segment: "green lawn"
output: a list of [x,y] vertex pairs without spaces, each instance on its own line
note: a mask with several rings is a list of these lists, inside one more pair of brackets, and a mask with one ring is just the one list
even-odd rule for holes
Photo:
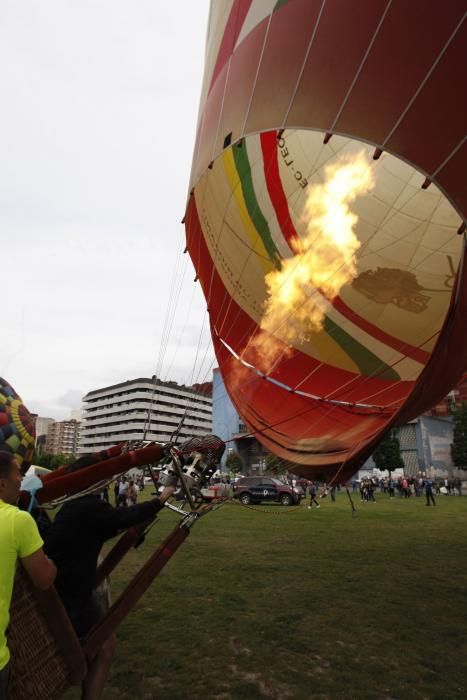
[[[173,700],[207,698],[222,700],[265,698],[282,699],[416,699],[445,700],[467,698],[467,555],[467,497],[437,497],[438,507],[425,507],[425,499],[393,500],[377,494],[377,504],[364,504],[354,495],[358,512],[353,518],[346,493],[340,493],[335,504],[326,498],[319,510],[265,505],[254,510],[229,504],[201,519],[175,556],[119,630],[119,646],[104,698],[110,700],[129,698]],[[165,511],[141,548],[130,553],[113,577],[112,588],[117,592],[142,560],[177,520]],[[68,700],[80,697],[76,690],[66,695]]]

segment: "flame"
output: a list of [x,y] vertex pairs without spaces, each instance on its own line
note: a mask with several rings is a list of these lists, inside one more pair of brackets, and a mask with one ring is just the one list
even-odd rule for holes
[[323,184],[315,184],[309,188],[302,218],[305,224],[305,235],[295,240],[293,257],[282,261],[281,268],[273,271],[266,276],[268,294],[260,326],[263,332],[256,335],[248,344],[249,360],[264,371],[270,371],[274,363],[291,352],[290,346],[306,339],[310,332],[321,330],[325,315],[332,301],[344,286],[357,276],[356,253],[361,245],[354,231],[359,217],[349,208],[357,197],[365,194],[375,185],[369,158],[364,150],[355,155],[345,157],[325,168],[325,180]]

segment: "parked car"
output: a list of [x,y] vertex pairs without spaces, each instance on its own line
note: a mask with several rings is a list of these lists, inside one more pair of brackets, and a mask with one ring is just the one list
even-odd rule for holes
[[221,482],[209,485],[205,488],[201,489],[201,493],[203,500],[209,502],[215,499],[228,496],[230,492],[230,485],[226,483]]
[[242,504],[247,505],[251,503],[272,502],[277,502],[287,506],[300,504],[301,496],[298,489],[285,484],[274,478],[257,476],[259,477],[246,477],[237,482],[233,497],[239,499]]

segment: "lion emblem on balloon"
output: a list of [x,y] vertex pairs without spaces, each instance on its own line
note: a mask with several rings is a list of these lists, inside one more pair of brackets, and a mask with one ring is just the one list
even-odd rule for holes
[[353,288],[375,302],[381,304],[387,304],[392,303],[399,308],[412,313],[421,313],[426,310],[431,297],[423,293],[424,289],[418,282],[416,276],[411,272],[398,269],[379,267],[375,270],[368,270],[360,274],[352,283]]

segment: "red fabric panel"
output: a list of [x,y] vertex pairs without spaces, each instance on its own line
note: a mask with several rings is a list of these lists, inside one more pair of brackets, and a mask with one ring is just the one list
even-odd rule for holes
[[[117,456],[121,453],[124,443],[121,443],[108,449],[96,453],[92,453],[90,456],[94,457],[94,463]],[[51,481],[70,473],[70,465],[67,464],[60,467],[49,473],[42,476],[41,479],[44,484],[50,484]]]
[[[300,391],[326,398],[354,403],[362,402],[377,405],[391,405],[395,402],[399,405],[411,391],[414,382],[391,382],[374,377],[369,377],[358,374],[354,374],[326,364],[319,366],[316,361],[308,373],[304,371],[303,356],[298,350],[288,357],[284,357],[278,367],[270,375],[275,379]],[[303,381],[312,370],[315,365],[320,367]]]
[[[466,54],[466,32],[459,31],[400,125],[387,143],[387,150],[398,153],[424,171],[429,174],[433,173],[443,162],[465,135],[466,126],[465,109],[465,100],[461,100],[465,92],[465,77],[467,73]],[[464,82],[461,81],[460,75],[464,76]],[[455,76],[459,76],[460,82]]]
[[278,157],[278,143],[276,131],[269,131],[261,134],[261,145],[263,156],[263,161],[264,173],[269,195],[284,237],[293,252],[293,243],[299,239],[289,212],[288,202],[283,188],[279,170]]
[[[102,480],[110,478],[116,474],[121,473],[132,467],[139,466],[158,461],[163,456],[162,445],[150,445],[149,447],[135,450],[68,474],[55,479],[47,480],[45,476],[43,480],[44,487],[37,492],[37,499],[39,503],[46,503],[66,495],[72,495],[90,487]],[[28,495],[21,491],[21,497],[27,499]]]
[[294,102],[286,124],[292,128],[298,126],[328,130],[334,121],[371,40],[387,4],[387,0],[361,0],[357,2],[337,0],[330,0],[325,5]]
[[235,0],[233,4],[229,18],[225,28],[211,82],[196,136],[194,155],[194,165],[192,176],[193,185],[197,182],[201,174],[210,163],[213,157],[213,152],[224,96],[226,79],[229,71],[228,62],[233,51],[244,21],[253,0]]
[[[337,132],[357,135],[380,145],[389,133],[406,107],[465,11],[465,0],[457,0],[447,3],[426,2],[426,0],[393,0],[366,62],[335,128]],[[437,108],[444,111],[445,107],[440,101]],[[432,118],[427,113],[424,118]]]
[[68,473],[68,468],[67,470],[68,465],[63,465],[48,474],[39,475],[43,483],[50,483],[51,481],[62,477]]
[[256,328],[255,322],[245,314],[244,314],[230,297],[213,265],[212,260],[203,236],[194,197],[191,197],[187,211],[187,245],[203,290],[204,295],[207,301],[211,322],[215,324],[218,330],[222,327],[222,336],[226,342],[234,348],[238,348],[240,339],[245,337],[244,343]]
[[216,146],[216,152],[222,151],[225,137],[232,132],[232,143],[242,136],[244,123],[250,101],[267,23],[267,18],[257,25],[253,31],[245,38],[232,56],[228,76],[227,85]]
[[290,103],[321,6],[323,0],[290,0],[273,13],[268,35],[266,46],[263,54],[250,112],[246,127],[246,134],[264,130],[267,125],[279,128]]
[[226,25],[213,72],[209,92],[210,92],[221,71],[229,59],[233,51],[245,19],[252,2],[252,0],[234,0],[229,17]]

